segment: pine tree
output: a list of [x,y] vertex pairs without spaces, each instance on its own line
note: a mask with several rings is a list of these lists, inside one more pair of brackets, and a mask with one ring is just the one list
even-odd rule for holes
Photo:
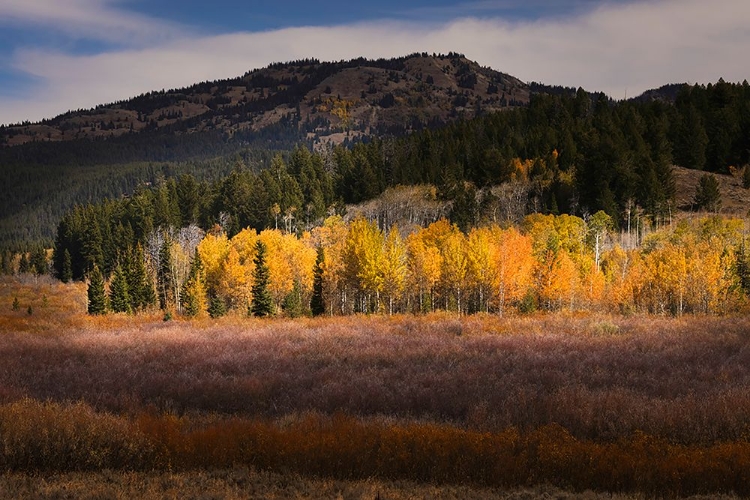
[[3,258],[2,261],[2,274],[7,275],[13,275],[13,254],[7,250],[2,253]]
[[39,246],[33,251],[30,256],[30,270],[36,275],[40,276],[48,272],[47,257],[46,252],[43,247]]
[[21,274],[25,274],[30,272],[31,271],[31,267],[29,261],[25,252],[21,252],[21,256],[19,264],[19,273]]
[[200,314],[206,310],[206,291],[200,255],[196,247],[195,255],[192,261],[188,279],[183,283],[182,296],[183,313],[189,317],[194,317]]
[[284,299],[282,307],[286,315],[293,318],[299,317],[305,315],[306,312],[303,305],[302,298],[302,290],[299,281],[295,279],[293,283],[293,288]]
[[269,270],[266,261],[266,247],[260,240],[256,244],[256,255],[254,259],[255,268],[253,272],[252,301],[250,308],[250,314],[261,317],[271,315],[273,311],[273,304],[271,295],[268,289],[269,281]]
[[698,209],[703,209],[712,212],[718,212],[721,207],[721,195],[719,187],[719,183],[715,176],[708,174],[704,174],[700,179],[699,184],[696,188],[696,192],[694,202]]
[[90,274],[87,293],[88,297],[88,313],[94,315],[105,314],[107,311],[107,299],[104,286],[104,280],[98,266],[94,265],[93,269]]
[[156,302],[156,296],[154,291],[153,280],[146,267],[143,250],[140,244],[137,244],[134,250],[128,251],[127,267],[128,269],[126,273],[131,302],[131,308],[133,311],[142,310],[154,305]]
[[110,296],[109,294],[110,305],[113,312],[121,312],[128,313],[132,312],[131,299],[126,274],[121,265],[118,264],[115,270],[110,286]]
[[322,247],[318,247],[317,252],[317,256],[314,271],[312,295],[310,305],[311,311],[314,316],[318,316],[324,314],[326,310],[323,294],[323,273],[324,251]]
[[67,248],[64,251],[62,268],[60,278],[63,283],[69,283],[72,279],[72,263],[71,256]]
[[211,318],[217,318],[225,315],[227,311],[226,306],[222,298],[215,294],[211,294],[209,304],[208,312]]
[[157,281],[160,309],[165,310],[174,304],[175,300],[173,286],[173,267],[171,251],[171,240],[166,234],[159,252],[159,264],[157,276]]

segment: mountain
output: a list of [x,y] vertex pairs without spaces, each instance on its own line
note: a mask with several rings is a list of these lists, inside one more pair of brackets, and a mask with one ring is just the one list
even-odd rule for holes
[[422,53],[395,59],[368,60],[363,58],[338,62],[307,60],[274,64],[233,79],[200,83],[187,88],[149,93],[127,100],[86,110],[70,112],[37,124],[25,123],[0,129],[0,145],[13,146],[34,142],[51,142],[161,134],[190,135],[209,131],[220,132],[224,140],[250,141],[265,130],[282,131],[293,140],[329,141],[334,143],[369,135],[399,134],[448,122],[456,118],[470,118],[478,114],[528,104],[530,95],[529,87],[515,77],[481,66],[459,54],[433,55]]

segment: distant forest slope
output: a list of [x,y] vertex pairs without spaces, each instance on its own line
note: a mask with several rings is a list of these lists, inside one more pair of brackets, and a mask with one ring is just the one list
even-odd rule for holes
[[[85,125],[75,134],[48,132],[48,137],[33,136],[34,124],[0,128],[0,137],[12,146],[0,147],[0,182],[7,188],[0,202],[0,246],[18,249],[34,244],[51,245],[58,219],[75,205],[131,195],[137,190],[183,174],[191,174],[196,181],[207,181],[203,223],[215,222],[220,212],[233,213],[216,200],[225,176],[240,164],[254,176],[270,166],[274,151],[290,152],[297,144],[316,153],[322,163],[326,182],[335,187],[333,197],[312,199],[310,190],[291,206],[309,216],[373,198],[392,185],[432,184],[438,187],[440,199],[452,203],[454,220],[466,227],[477,222],[478,204],[493,202],[476,196],[479,190],[516,179],[518,170],[529,181],[520,203],[540,212],[582,214],[603,210],[620,222],[627,207],[639,206],[654,217],[662,217],[676,209],[672,164],[712,172],[742,171],[750,153],[750,89],[747,83],[665,87],[650,96],[617,103],[604,95],[566,88],[522,83],[512,77],[479,66],[460,55],[432,56],[422,54],[393,60],[340,62],[297,61],[251,72],[236,81],[204,83],[182,91],[155,93],[88,112],[69,113],[49,122],[60,129],[93,113],[130,112],[112,129],[109,122]],[[215,108],[189,117],[168,109],[187,105],[205,91],[213,96]],[[236,223],[260,228],[269,225],[269,205],[234,215]],[[300,172],[289,172],[299,186],[305,183]],[[245,90],[234,89],[241,80]]]

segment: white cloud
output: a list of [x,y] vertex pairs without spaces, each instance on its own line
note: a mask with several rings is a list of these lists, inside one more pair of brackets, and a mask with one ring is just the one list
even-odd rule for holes
[[[616,98],[633,95],[662,84],[686,81],[708,83],[722,77],[728,81],[741,81],[750,75],[750,29],[745,25],[750,16],[750,3],[727,0],[662,0],[623,4],[607,4],[582,15],[566,18],[513,23],[497,19],[464,18],[440,25],[415,23],[377,22],[343,26],[294,28],[255,33],[236,33],[214,36],[192,37],[171,34],[168,40],[144,48],[136,47],[105,54],[84,56],[37,50],[18,50],[13,60],[14,69],[38,77],[42,82],[27,99],[0,102],[0,121],[8,123],[28,119],[35,120],[65,111],[123,99],[152,90],[175,88],[206,80],[233,77],[268,63],[310,57],[331,61],[361,56],[373,58],[397,56],[415,52],[462,52],[479,63],[530,81],[600,90]],[[79,4],[95,0],[76,0]]]
[[142,46],[153,43],[158,43],[183,34],[186,28],[173,23],[130,12],[117,6],[121,1],[109,0],[3,0],[0,4],[0,24],[39,27],[63,33],[73,39],[90,39],[133,46]]

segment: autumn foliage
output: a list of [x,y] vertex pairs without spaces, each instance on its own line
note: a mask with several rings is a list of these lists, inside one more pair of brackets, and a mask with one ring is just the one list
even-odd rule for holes
[[256,231],[247,228],[230,239],[222,233],[207,234],[197,247],[204,268],[200,277],[210,296],[219,297],[228,309],[243,312],[252,300],[255,241],[264,243],[274,314],[280,314],[291,293],[307,308],[311,302],[317,251],[322,250],[319,274],[320,297],[328,315],[359,313],[421,313],[444,309],[461,314],[483,312],[500,314],[541,310],[636,312],[678,315],[687,313],[724,314],[745,311],[750,284],[745,236],[745,224],[742,220],[713,217],[683,221],[669,228],[639,236],[643,241],[636,247],[628,234],[613,234],[611,219],[601,211],[587,221],[574,216],[533,214],[526,217],[519,228],[491,224],[475,227],[464,233],[444,219],[423,227],[402,231],[397,225],[382,230],[376,222],[360,218],[347,223],[337,215],[326,220],[323,225],[299,236],[277,230]]

